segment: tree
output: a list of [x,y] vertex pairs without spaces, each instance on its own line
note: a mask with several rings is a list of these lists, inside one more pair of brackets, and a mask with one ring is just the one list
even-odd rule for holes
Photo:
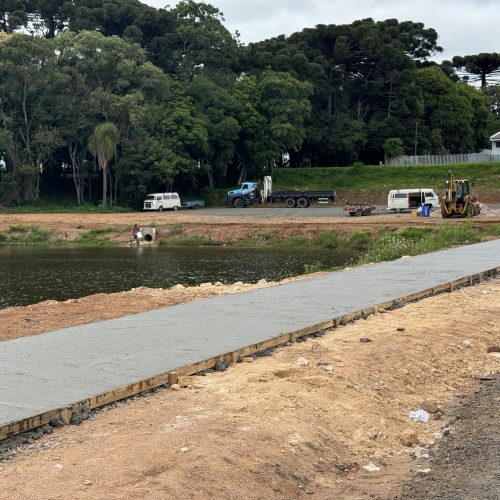
[[385,140],[383,147],[386,158],[393,158],[404,154],[404,148],[403,141],[398,137],[393,137]]
[[0,44],[0,154],[6,162],[6,174],[2,180],[8,180],[10,186],[2,195],[9,201],[19,204],[25,201],[35,202],[39,196],[39,179],[46,166],[45,161],[50,158],[50,153],[57,145],[57,141],[53,143],[46,138],[53,137],[50,109],[50,105],[46,97],[58,77],[55,65],[56,58],[51,41],[35,39],[29,36],[16,34]]
[[89,139],[88,146],[89,151],[97,161],[100,169],[102,170],[103,176],[103,193],[102,202],[104,208],[107,204],[107,187],[108,165],[109,161],[116,155],[116,150],[119,140],[119,135],[117,127],[113,123],[105,122],[96,126],[92,134]]
[[488,76],[494,75],[498,78],[500,67],[500,53],[480,53],[476,55],[458,56],[453,57],[452,62],[454,67],[465,72],[476,76],[476,79],[481,81],[481,87],[486,87],[488,82]]

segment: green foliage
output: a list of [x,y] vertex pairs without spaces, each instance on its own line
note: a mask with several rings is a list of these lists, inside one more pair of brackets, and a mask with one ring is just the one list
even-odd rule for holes
[[386,139],[383,145],[383,149],[386,157],[393,158],[404,154],[404,147],[402,139],[393,137]]
[[480,233],[474,228],[470,220],[467,220],[459,224],[442,224],[437,229],[417,228],[408,228],[402,231],[388,234],[383,234],[364,255],[361,260],[362,263],[378,262],[397,259],[407,255],[416,255],[435,251],[457,245],[480,242],[481,237]]
[[221,246],[222,243],[211,239],[211,237],[207,238],[197,233],[192,233],[185,236],[177,236],[173,238],[166,239],[160,239],[159,246],[191,247],[216,246]]
[[[291,35],[244,46],[226,29],[221,11],[208,3],[185,0],[158,10],[135,0],[51,0],[11,1],[0,3],[0,29],[5,32],[0,42],[0,202],[8,207],[37,207],[51,197],[63,205],[71,194],[76,205],[98,205],[98,181],[102,181],[102,210],[109,205],[139,208],[146,193],[176,190],[182,195],[202,193],[208,205],[220,204],[224,187],[271,173],[280,176],[282,167],[348,166],[358,161],[376,165],[387,156],[417,150],[418,154],[474,152],[488,145],[488,136],[500,127],[495,93],[477,89],[457,80],[452,64],[484,78],[497,68],[498,54],[477,54],[436,65],[428,59],[441,49],[437,44],[438,33],[420,23],[393,19],[377,22],[367,18],[347,25],[319,25]],[[373,171],[365,167],[336,176],[337,186],[373,182]],[[395,171],[386,181],[398,179]]]
[[80,234],[71,244],[77,246],[93,247],[110,246],[114,244],[111,240],[109,236],[110,233],[114,233],[117,231],[112,228],[101,228],[99,229],[94,229],[86,231]]
[[48,230],[33,226],[29,227],[23,226],[10,226],[8,232],[8,236],[4,239],[4,243],[23,245],[49,244],[50,233]]
[[342,246],[343,243],[341,239],[338,234],[332,231],[325,231],[327,232],[322,232],[317,235],[313,240],[313,245],[317,246],[324,249],[333,250],[337,249]]

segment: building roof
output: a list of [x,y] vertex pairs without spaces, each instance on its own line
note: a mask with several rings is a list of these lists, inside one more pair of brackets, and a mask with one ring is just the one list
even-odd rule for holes
[[500,131],[498,132],[492,136],[490,138],[491,141],[495,141],[500,140]]

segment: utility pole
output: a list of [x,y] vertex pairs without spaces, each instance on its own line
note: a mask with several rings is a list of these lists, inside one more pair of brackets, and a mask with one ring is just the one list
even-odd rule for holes
[[418,119],[415,124],[415,132],[414,149],[414,156],[417,156],[418,133]]

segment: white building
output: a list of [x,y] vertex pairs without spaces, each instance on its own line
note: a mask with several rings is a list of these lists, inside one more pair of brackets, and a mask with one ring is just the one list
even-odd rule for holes
[[492,155],[500,155],[500,132],[497,132],[497,133],[490,137],[490,141],[492,142]]

